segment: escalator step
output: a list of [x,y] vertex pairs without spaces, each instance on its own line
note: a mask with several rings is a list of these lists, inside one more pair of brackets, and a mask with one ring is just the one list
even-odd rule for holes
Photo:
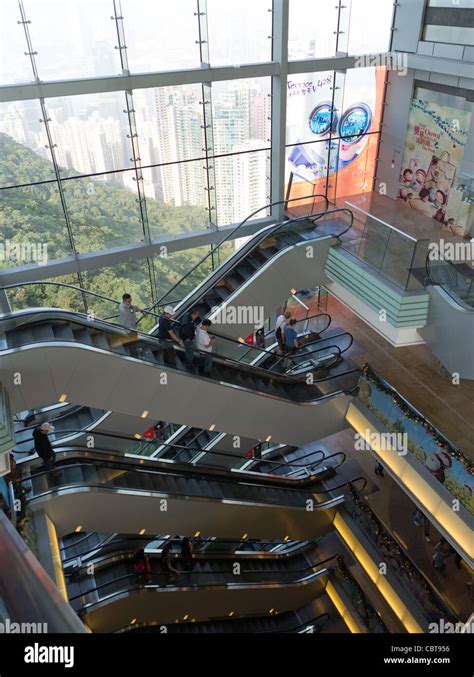
[[67,323],[63,323],[59,324],[55,323],[52,326],[56,338],[65,340],[69,340],[74,338],[73,331],[71,325]]
[[94,345],[98,348],[105,350],[110,350],[110,347],[108,342],[104,334],[100,333],[94,333],[96,334],[92,334],[92,341]]
[[90,329],[82,328],[73,331],[75,340],[78,342],[89,345],[93,345]]
[[32,325],[32,334],[35,342],[54,340],[55,336],[52,325],[47,323],[40,323],[42,324]]

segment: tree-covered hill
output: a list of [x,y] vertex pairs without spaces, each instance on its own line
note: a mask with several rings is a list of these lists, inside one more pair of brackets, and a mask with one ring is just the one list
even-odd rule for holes
[[[117,182],[113,183],[87,178],[74,178],[63,182],[65,198],[77,251],[84,253],[141,242],[143,236],[136,194],[119,183],[117,174]],[[0,189],[0,230],[2,241],[9,240],[17,243],[28,242],[48,245],[48,260],[72,254],[60,197],[56,181],[42,185]],[[146,260],[135,261],[85,273],[83,281],[88,289],[116,298],[126,291],[132,293],[137,301],[147,306],[151,301],[149,272]],[[5,134],[0,134],[0,187],[54,180],[52,163],[40,157],[34,152]],[[208,224],[207,212],[203,207],[190,205],[175,207],[146,198],[147,211],[152,237],[156,238],[166,234],[174,235],[206,228]],[[152,259],[156,283],[155,293],[159,295],[164,292],[197,262],[208,251],[202,248]],[[42,291],[29,289],[16,292],[17,304],[33,303],[81,307],[81,300],[72,292],[44,287]],[[62,168],[61,174],[64,178],[77,177],[77,173]],[[76,276],[68,276],[65,282],[77,284]],[[203,271],[201,276],[193,275],[193,285],[207,271]],[[11,268],[12,263],[4,260],[0,265]]]

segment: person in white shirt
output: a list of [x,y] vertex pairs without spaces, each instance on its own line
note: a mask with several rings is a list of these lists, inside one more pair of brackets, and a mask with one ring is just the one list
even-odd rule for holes
[[200,352],[198,371],[201,375],[210,376],[212,367],[212,352],[216,337],[212,336],[209,336],[208,331],[212,321],[205,319],[197,329],[195,337],[196,347]]
[[291,312],[287,310],[284,314],[280,314],[277,318],[275,326],[275,336],[278,342],[279,346],[278,354],[284,354],[285,350],[285,344],[284,331],[291,317]]

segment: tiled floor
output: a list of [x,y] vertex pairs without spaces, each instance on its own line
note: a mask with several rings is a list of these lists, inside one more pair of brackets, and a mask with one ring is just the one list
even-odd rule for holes
[[446,574],[441,576],[433,567],[431,562],[433,548],[442,536],[431,526],[431,543],[424,541],[423,528],[415,526],[413,519],[414,505],[399,486],[386,474],[382,479],[374,474],[375,460],[370,451],[355,451],[354,446],[354,431],[349,429],[326,438],[322,441],[327,450],[331,453],[343,450],[348,459],[338,472],[339,481],[346,478],[345,466],[352,468],[351,477],[362,475],[367,476],[368,484],[364,492],[371,508],[404,547],[410,557],[417,567],[426,575],[440,595],[444,598],[462,621],[466,622],[472,612],[474,604],[474,592],[472,587],[466,586],[466,582],[472,581],[472,577],[464,563],[460,571],[455,565],[453,557],[448,558]]
[[441,366],[426,345],[395,348],[335,298],[330,297],[328,301],[328,312],[332,317],[334,322],[353,334],[355,341],[363,350],[352,358],[361,366],[366,361],[403,396],[410,402],[455,445],[474,460],[474,381],[463,380],[457,385],[453,385],[450,378],[442,374]]

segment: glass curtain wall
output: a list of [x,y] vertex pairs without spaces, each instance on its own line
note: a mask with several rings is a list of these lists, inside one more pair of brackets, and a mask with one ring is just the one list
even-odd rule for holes
[[[37,263],[46,267],[53,260],[133,248],[145,244],[215,230],[238,222],[271,200],[272,138],[272,76],[241,77],[239,67],[254,64],[271,64],[274,25],[272,0],[177,0],[171,4],[145,0],[1,0],[0,17],[6,38],[0,46],[0,85],[95,80],[92,93],[50,96],[44,99],[9,99],[0,104],[0,225],[4,254],[0,266],[5,269]],[[379,130],[380,93],[374,68],[343,74],[335,71],[297,74],[288,78],[286,150],[287,174],[308,176],[307,162],[318,165],[320,187],[331,199],[371,189]],[[318,1],[289,0],[288,60],[302,60],[387,49],[391,23],[387,0],[379,0],[379,10],[388,30],[365,34],[362,45],[357,27],[370,0]],[[170,253],[163,246],[157,255],[66,277],[76,284],[113,297],[131,289],[141,304],[150,305],[208,250],[208,246]],[[111,77],[185,69],[209,70],[209,82],[127,89],[107,86]],[[311,110],[323,104],[308,127],[304,83],[311,82],[311,96],[317,99]],[[38,290],[38,300],[68,298],[65,293],[48,295],[47,287]],[[215,77],[213,68],[233,68],[228,78]],[[322,130],[328,115],[333,117],[328,130]],[[35,294],[32,287],[16,296]]]

